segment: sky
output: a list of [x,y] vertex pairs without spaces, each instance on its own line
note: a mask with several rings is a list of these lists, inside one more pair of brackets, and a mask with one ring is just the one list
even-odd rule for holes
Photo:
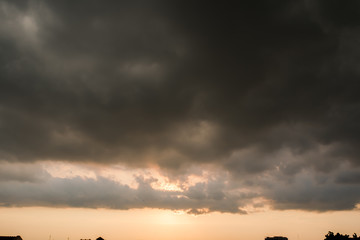
[[59,240],[103,237],[107,240],[126,239],[132,240],[173,239],[242,239],[255,240],[274,235],[285,235],[291,240],[321,240],[328,231],[350,234],[360,233],[355,223],[360,221],[360,67],[360,2],[351,0],[246,1],[238,2],[134,0],[114,1],[86,0],[73,1],[1,0],[0,5],[0,235],[21,235],[24,240]]

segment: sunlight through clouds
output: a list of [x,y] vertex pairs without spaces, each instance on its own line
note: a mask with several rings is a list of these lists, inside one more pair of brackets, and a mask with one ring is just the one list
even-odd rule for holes
[[[207,233],[206,240],[264,239],[265,236],[286,233],[290,240],[315,239],[337,226],[344,226],[340,221],[349,223],[341,231],[354,231],[346,216],[354,218],[360,207],[360,96],[359,91],[360,67],[360,3],[353,1],[241,1],[236,4],[207,1],[86,1],[2,0],[0,4],[0,205],[9,215],[0,215],[0,224],[12,222],[1,229],[16,236],[17,222],[9,218],[11,211],[20,219],[24,217],[40,234],[24,240],[48,239],[49,231],[47,227],[75,225],[71,214],[61,216],[60,210],[77,215],[77,222],[84,221],[83,236],[77,235],[72,239],[97,238],[96,231],[107,240],[123,238],[131,240],[160,239],[203,239],[201,232]],[[290,224],[301,225],[304,232],[315,223],[321,230],[297,237],[297,229],[291,225],[291,232],[283,228]],[[183,224],[192,220],[202,222],[194,227]],[[80,213],[88,213],[91,219],[83,219]],[[44,217],[47,213],[62,217],[57,221],[53,216]],[[36,210],[47,220],[37,219]],[[107,237],[101,228],[114,233]],[[163,234],[157,234],[160,224]],[[126,235],[118,234],[123,228]],[[144,234],[137,224],[144,227]],[[108,221],[101,214],[112,219]]]

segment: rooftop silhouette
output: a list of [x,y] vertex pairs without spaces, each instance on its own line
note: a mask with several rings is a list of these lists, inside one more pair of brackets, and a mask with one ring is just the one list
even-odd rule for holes
[[19,236],[0,236],[0,240],[22,240],[21,236],[17,235]]
[[287,237],[279,236],[274,236],[272,237],[266,237],[265,240],[288,240],[288,238]]

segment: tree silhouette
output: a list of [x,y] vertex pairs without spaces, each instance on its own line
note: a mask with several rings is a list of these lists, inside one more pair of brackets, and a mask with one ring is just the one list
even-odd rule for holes
[[328,234],[325,235],[325,239],[323,240],[348,240],[352,239],[354,240],[358,240],[360,239],[355,232],[353,235],[353,238],[350,238],[349,235],[345,234],[344,235],[339,233],[334,234],[333,232],[329,231]]
[[105,240],[101,237],[99,237],[95,240]]

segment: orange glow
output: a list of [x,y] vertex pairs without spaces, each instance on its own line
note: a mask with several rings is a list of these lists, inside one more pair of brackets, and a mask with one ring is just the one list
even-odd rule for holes
[[314,213],[298,211],[272,211],[242,215],[213,213],[209,214],[194,216],[177,212],[149,209],[130,210],[126,211],[98,209],[27,208],[0,208],[0,231],[2,235],[21,235],[24,240],[48,240],[51,234],[51,240],[78,240],[82,238],[88,238],[95,239],[100,236],[108,240],[118,240],[122,239],[133,240],[166,240],[170,239],[207,240],[216,240],[220,239],[235,240],[243,239],[250,240],[263,240],[265,236],[280,235],[286,236],[291,240],[322,240],[328,230],[350,234],[358,230],[358,222],[360,222],[360,215],[358,211],[348,211],[328,213]]

